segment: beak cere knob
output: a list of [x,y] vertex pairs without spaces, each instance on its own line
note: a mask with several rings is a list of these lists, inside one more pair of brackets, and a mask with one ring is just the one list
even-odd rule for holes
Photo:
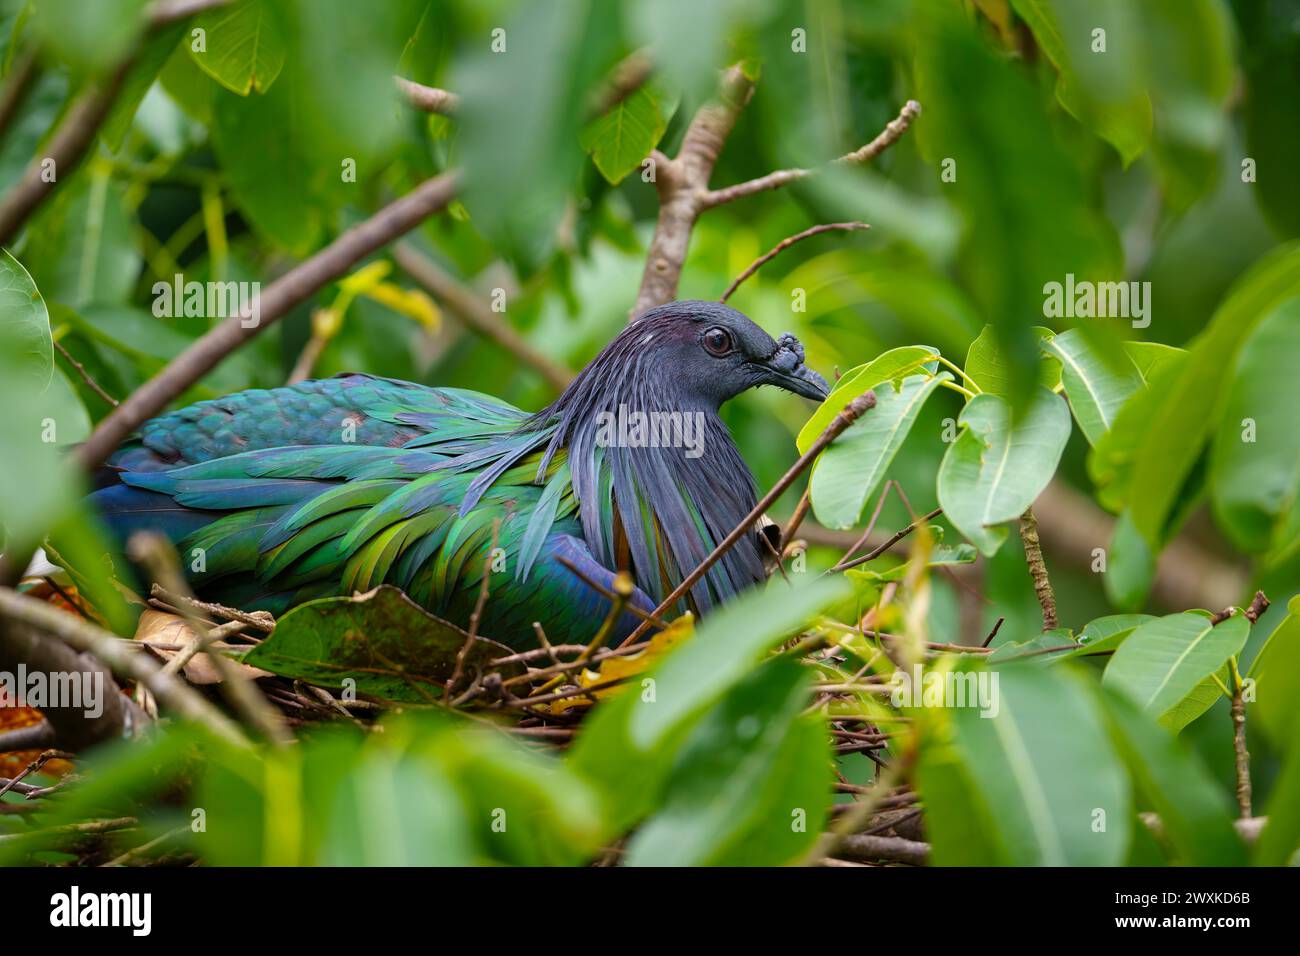
[[802,345],[793,334],[785,332],[777,340],[777,350],[769,362],[774,379],[772,383],[794,393],[816,401],[824,400],[829,392],[829,388],[825,380],[817,373],[804,364],[804,350]]

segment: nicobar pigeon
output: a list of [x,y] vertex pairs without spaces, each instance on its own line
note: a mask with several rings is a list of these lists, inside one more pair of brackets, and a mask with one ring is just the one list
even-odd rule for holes
[[[827,382],[806,366],[800,342],[788,333],[775,340],[738,310],[710,301],[678,301],[649,311],[618,334],[551,406],[531,415],[484,394],[353,373],[206,401],[153,418],[111,456],[90,499],[120,542],[142,529],[160,532],[175,544],[196,593],[224,604],[279,613],[310,599],[396,585],[427,610],[465,627],[477,600],[497,521],[505,573],[495,573],[479,632],[517,648],[533,646],[535,620],[554,638],[585,640],[609,611],[609,602],[556,559],[563,557],[608,589],[617,569],[627,569],[637,585],[631,603],[650,611],[736,526],[757,501],[754,480],[718,414],[721,404],[750,388],[770,384],[817,401],[827,396]],[[764,546],[756,533],[743,538],[703,577],[677,609],[705,612],[765,578]],[[616,640],[629,633],[638,621],[628,612],[616,625]]]

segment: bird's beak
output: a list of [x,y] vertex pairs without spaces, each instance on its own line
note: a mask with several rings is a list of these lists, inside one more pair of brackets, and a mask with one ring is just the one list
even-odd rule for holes
[[800,363],[787,371],[777,368],[770,368],[768,383],[814,401],[822,402],[829,393],[828,384],[822,376],[804,364]]

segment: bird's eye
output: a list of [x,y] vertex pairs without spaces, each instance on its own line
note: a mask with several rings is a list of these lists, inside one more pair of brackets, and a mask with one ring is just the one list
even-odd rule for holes
[[723,328],[715,327],[705,332],[703,339],[703,344],[707,351],[716,356],[724,355],[733,350],[733,340],[731,334]]

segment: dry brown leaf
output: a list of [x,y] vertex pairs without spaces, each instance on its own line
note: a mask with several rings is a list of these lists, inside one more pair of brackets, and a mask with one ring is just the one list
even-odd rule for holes
[[[142,612],[134,638],[148,645],[165,660],[170,660],[195,638],[195,632],[182,616],[152,609]],[[207,653],[198,653],[183,666],[184,676],[189,683],[198,685],[220,684],[221,678]],[[256,678],[273,676],[269,671],[232,661],[247,677]]]

